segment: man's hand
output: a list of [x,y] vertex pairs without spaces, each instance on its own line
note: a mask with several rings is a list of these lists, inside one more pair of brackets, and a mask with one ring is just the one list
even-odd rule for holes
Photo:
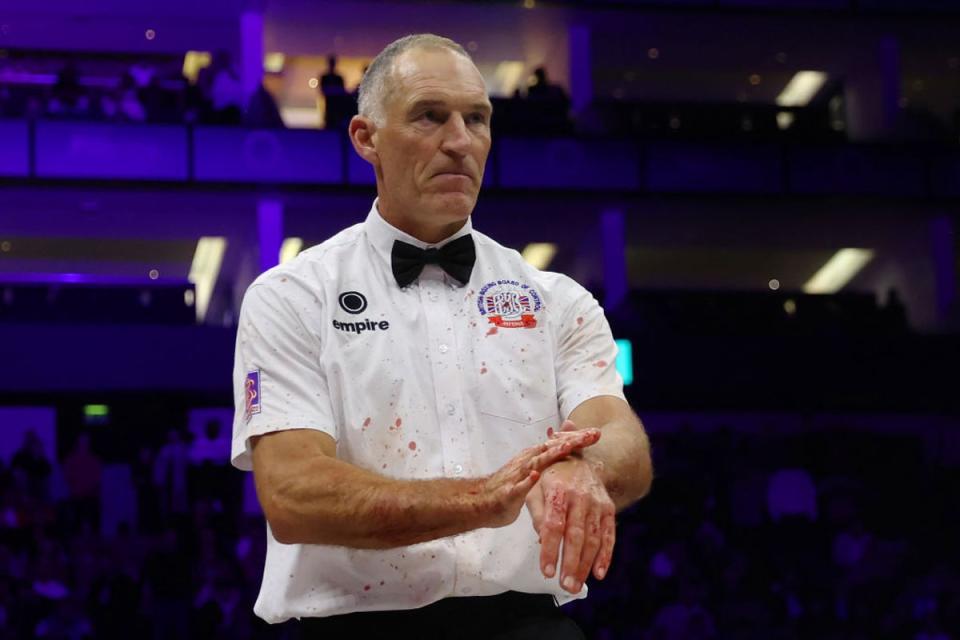
[[480,492],[492,499],[493,521],[487,526],[496,527],[506,526],[515,521],[528,495],[540,477],[541,473],[555,463],[580,450],[597,442],[601,432],[597,429],[578,430],[559,433],[543,444],[523,450],[492,475],[485,478]]
[[[550,579],[556,574],[561,540],[564,544],[560,581],[561,586],[571,593],[578,593],[591,570],[597,579],[603,579],[608,571],[615,542],[615,506],[602,481],[597,465],[578,456],[558,461],[543,472],[539,481],[527,497],[526,503],[541,541],[541,572]],[[568,438],[570,433],[578,433],[573,422],[566,420],[555,438]]]

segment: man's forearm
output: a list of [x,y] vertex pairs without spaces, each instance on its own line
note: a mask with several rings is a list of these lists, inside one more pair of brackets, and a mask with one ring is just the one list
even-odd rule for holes
[[644,431],[640,425],[631,420],[617,420],[601,426],[602,438],[595,446],[576,454],[596,466],[603,482],[618,511],[622,510],[645,495],[650,490],[653,474],[649,441]]
[[395,480],[373,473],[332,457],[318,456],[304,464],[303,468],[278,485],[271,496],[260,496],[276,539],[283,543],[326,544],[375,549],[403,546],[451,535],[486,526],[491,518],[491,507],[480,492],[482,479]]

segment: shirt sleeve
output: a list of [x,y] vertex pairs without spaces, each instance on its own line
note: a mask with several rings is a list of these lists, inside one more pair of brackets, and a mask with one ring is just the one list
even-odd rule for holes
[[588,291],[568,278],[567,283],[572,288],[571,295],[572,301],[566,304],[558,334],[558,350],[556,360],[556,373],[561,419],[567,419],[576,407],[585,401],[597,396],[614,396],[625,400],[623,392],[623,381],[616,368],[617,347],[602,309],[599,304]]
[[253,285],[246,293],[242,304],[238,328],[233,375],[233,387],[235,406],[231,459],[233,465],[242,470],[252,470],[250,439],[254,436],[287,429],[314,429],[328,434],[336,440],[338,435],[325,375],[320,364],[320,343],[316,334],[305,325],[298,309],[296,286],[291,284],[290,291],[278,292],[272,282]]

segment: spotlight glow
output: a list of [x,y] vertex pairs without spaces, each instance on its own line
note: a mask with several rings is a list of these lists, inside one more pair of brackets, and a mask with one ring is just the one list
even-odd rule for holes
[[281,73],[285,64],[285,54],[281,52],[269,52],[264,55],[263,70],[267,73]]
[[226,238],[220,237],[201,237],[198,241],[191,268],[187,280],[195,286],[195,293],[197,317],[198,322],[204,322],[210,300],[217,280],[227,244]]
[[800,71],[794,75],[776,99],[776,104],[783,107],[806,106],[827,81],[827,74],[819,71]]
[[550,243],[530,243],[523,249],[522,256],[526,262],[538,269],[546,269],[549,265],[558,250],[556,244]]
[[291,237],[283,240],[279,254],[279,263],[283,264],[295,258],[300,252],[303,246],[303,239],[298,237]]
[[804,292],[810,294],[832,294],[840,290],[866,266],[874,256],[875,252],[870,249],[846,248],[840,250],[827,261],[802,288]]

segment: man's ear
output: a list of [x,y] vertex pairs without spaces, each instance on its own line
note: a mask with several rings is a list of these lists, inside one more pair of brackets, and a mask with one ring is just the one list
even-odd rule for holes
[[353,146],[357,153],[368,162],[375,167],[379,167],[379,158],[375,148],[373,139],[376,132],[376,125],[371,119],[365,116],[355,115],[350,121],[348,129],[350,139]]

